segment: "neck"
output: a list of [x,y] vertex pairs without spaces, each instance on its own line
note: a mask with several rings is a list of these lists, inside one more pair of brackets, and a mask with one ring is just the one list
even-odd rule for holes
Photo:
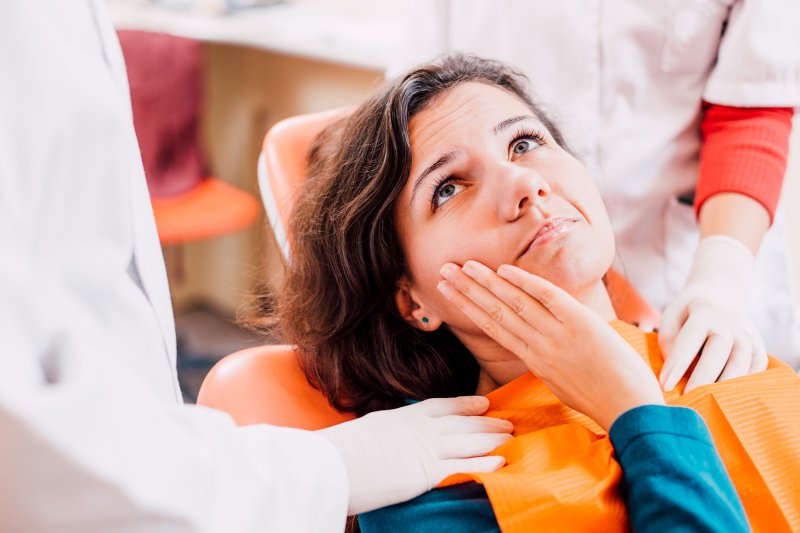
[[[478,386],[475,393],[483,395],[515,379],[529,371],[525,365],[516,355],[502,347],[490,338],[479,332],[472,333],[462,332],[455,333],[469,350],[473,353],[481,368]],[[602,281],[580,291],[573,291],[572,296],[579,302],[594,311],[607,322],[616,319],[616,314],[605,286]]]

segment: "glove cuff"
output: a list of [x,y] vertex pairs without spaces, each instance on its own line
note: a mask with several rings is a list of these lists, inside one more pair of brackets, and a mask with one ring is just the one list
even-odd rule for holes
[[750,285],[755,259],[753,253],[741,242],[733,237],[722,235],[713,235],[701,239],[696,252],[686,285],[700,283],[712,283],[716,285],[724,285],[726,289],[731,290],[746,296]]

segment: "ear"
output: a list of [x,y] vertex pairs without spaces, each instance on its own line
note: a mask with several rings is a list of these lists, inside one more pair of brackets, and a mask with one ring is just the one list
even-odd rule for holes
[[416,296],[416,291],[412,288],[408,278],[405,276],[398,282],[395,294],[395,302],[401,316],[412,326],[423,331],[433,331],[437,329],[442,325],[442,321],[437,314],[428,309]]

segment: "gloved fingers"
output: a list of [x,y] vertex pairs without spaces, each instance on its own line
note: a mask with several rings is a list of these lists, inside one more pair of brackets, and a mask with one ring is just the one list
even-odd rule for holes
[[731,355],[732,349],[734,344],[732,336],[725,334],[711,334],[707,339],[700,355],[700,357],[690,377],[684,390],[684,394],[700,386],[714,383],[720,375],[729,359]]
[[437,478],[433,484],[437,484],[450,475],[461,473],[480,472],[492,472],[497,470],[505,465],[505,457],[497,455],[485,456],[460,459],[452,459],[441,462],[439,469],[437,469]]
[[399,409],[404,409],[413,410],[434,418],[451,415],[460,415],[471,416],[483,414],[489,408],[489,400],[483,396],[463,396],[452,398],[431,398]]
[[746,337],[741,337],[734,340],[733,346],[729,360],[718,380],[719,381],[724,381],[737,378],[748,374],[754,358],[755,348],[750,339]]
[[478,416],[467,416],[449,415],[441,417],[432,420],[434,430],[438,435],[455,434],[484,433],[510,433],[513,429],[513,424],[509,421],[492,417]]
[[513,438],[511,434],[507,433],[472,433],[474,434],[454,435],[443,437],[438,444],[438,457],[443,460],[484,456],[490,453]]
[[675,301],[664,310],[658,329],[658,337],[659,343],[662,353],[666,356],[672,351],[674,343],[678,334],[685,322],[688,316],[688,312],[686,302],[680,301]]
[[669,391],[675,387],[695,358],[705,342],[708,334],[705,320],[698,312],[689,316],[677,336],[670,352],[664,354],[665,360],[659,380],[664,390]]

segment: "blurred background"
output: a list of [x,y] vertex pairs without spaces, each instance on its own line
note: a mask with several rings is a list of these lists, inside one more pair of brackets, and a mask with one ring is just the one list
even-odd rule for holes
[[[186,400],[194,402],[199,385],[211,365],[221,357],[242,348],[268,342],[235,325],[236,314],[259,279],[268,279],[273,287],[281,282],[282,259],[265,217],[257,186],[257,161],[266,132],[274,123],[289,117],[359,102],[384,80],[384,73],[408,41],[406,3],[400,0],[107,0],[128,64],[135,120],[167,265],[178,331],[179,373]],[[796,281],[800,288],[800,122],[796,116],[783,202],[789,219]]]

